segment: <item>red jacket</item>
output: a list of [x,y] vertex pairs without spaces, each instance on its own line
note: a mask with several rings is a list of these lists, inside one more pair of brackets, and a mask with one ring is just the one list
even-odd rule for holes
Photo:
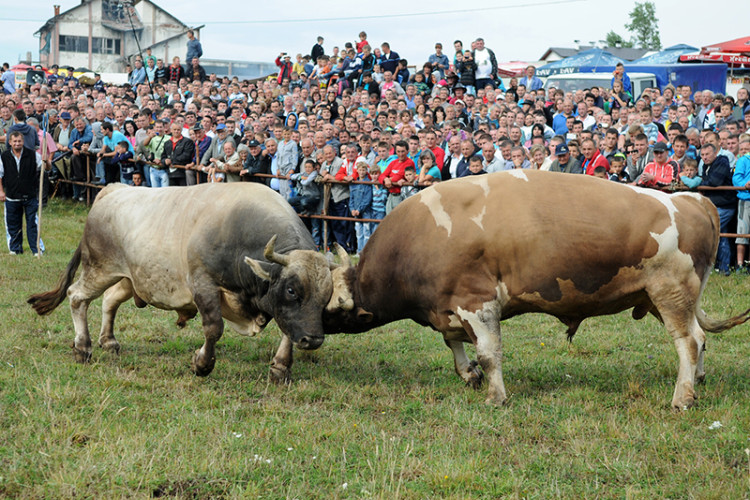
[[645,167],[643,173],[651,173],[655,178],[650,181],[645,181],[641,175],[638,185],[649,187],[655,187],[658,185],[669,185],[674,180],[675,162],[671,160],[669,160],[664,163],[660,164],[655,161],[648,163]]
[[276,57],[275,64],[280,68],[279,71],[277,80],[280,85],[285,77],[291,79],[291,73],[293,70],[293,66],[291,62],[282,62],[280,57]]
[[608,160],[601,153],[598,148],[590,160],[585,159],[582,166],[584,170],[586,175],[593,175],[596,167],[603,166],[609,173],[610,166]]
[[410,166],[414,168],[415,164],[411,159],[407,158],[402,162],[397,158],[390,162],[386,169],[378,178],[378,182],[382,184],[386,178],[390,178],[394,185],[388,191],[393,194],[400,194],[401,189],[395,183],[404,178],[405,168]]
[[435,147],[435,148],[431,150],[434,155],[435,155],[436,165],[438,168],[442,170],[444,164],[445,152],[443,149],[438,146]]

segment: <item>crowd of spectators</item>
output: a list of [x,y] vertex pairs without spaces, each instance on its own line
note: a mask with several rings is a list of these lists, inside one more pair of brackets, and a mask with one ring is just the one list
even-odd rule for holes
[[[48,124],[47,155],[54,165],[53,177],[104,183],[124,182],[153,188],[209,182],[259,182],[279,191],[299,213],[318,214],[323,207],[323,183],[331,183],[328,215],[365,220],[361,223],[335,219],[331,224],[333,238],[351,253],[361,249],[377,226],[377,222],[403,200],[433,183],[517,168],[546,170],[593,176],[653,188],[694,189],[700,186],[750,186],[750,102],[745,88],[732,97],[686,86],[648,89],[634,96],[625,67],[617,66],[610,85],[568,92],[545,87],[530,65],[521,78],[499,79],[496,54],[479,37],[466,47],[457,39],[449,56],[439,42],[423,64],[412,66],[385,42],[376,46],[361,32],[356,40],[327,50],[321,36],[309,54],[281,52],[276,60],[278,75],[250,82],[206,73],[196,52],[185,66],[176,56],[169,65],[149,54],[135,60],[126,85],[108,85],[98,79],[85,86],[71,76],[61,78],[53,67],[46,85],[38,84],[0,95],[0,148],[7,131],[24,123],[35,131],[27,136],[28,146],[37,149],[44,139],[40,124]],[[736,222],[740,233],[750,233],[750,193],[743,191],[705,191],[720,211],[722,233]],[[732,252],[728,239],[721,238],[717,267],[728,274]],[[747,240],[737,238],[736,267],[744,270]],[[322,245],[321,221],[316,219],[307,221],[317,244]],[[76,185],[70,195],[81,200],[85,187]]]

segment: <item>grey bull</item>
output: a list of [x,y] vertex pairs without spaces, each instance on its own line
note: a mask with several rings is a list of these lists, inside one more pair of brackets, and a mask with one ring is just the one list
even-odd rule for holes
[[[74,356],[79,363],[89,360],[92,352],[86,313],[90,302],[103,294],[102,321],[99,344],[102,349],[120,352],[113,328],[118,306],[132,297],[139,308],[147,305],[179,312],[178,326],[200,312],[205,340],[192,359],[192,370],[198,375],[207,376],[215,365],[215,345],[223,333],[225,318],[239,333],[256,335],[273,317],[285,335],[282,345],[289,350],[293,344],[302,349],[315,349],[323,343],[322,312],[332,296],[333,286],[330,263],[316,251],[311,236],[290,206],[275,192],[263,185],[251,183],[233,183],[153,189],[127,187],[119,184],[110,185],[99,194],[89,214],[80,244],[54,290],[32,296],[28,301],[40,316],[52,312],[65,298],[69,298],[75,331]],[[281,370],[272,369],[271,374],[276,381],[288,380],[290,361],[274,360]],[[79,266],[83,269],[78,279],[72,283]]]

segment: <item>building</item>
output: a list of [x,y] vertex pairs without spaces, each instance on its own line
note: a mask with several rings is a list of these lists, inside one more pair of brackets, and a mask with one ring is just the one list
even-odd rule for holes
[[[40,63],[47,67],[56,64],[62,66],[84,67],[100,73],[123,73],[139,51],[136,38],[142,49],[151,48],[153,56],[164,59],[167,66],[175,55],[185,64],[188,26],[150,0],[81,0],[81,3],[61,13],[59,4],[54,6],[54,15],[34,34],[40,37]],[[203,26],[193,28],[196,38],[200,38],[200,30]]]
[[[588,46],[580,46],[576,48],[550,47],[539,59],[545,63],[550,63],[576,55],[581,52],[595,48],[595,46],[590,45]],[[632,61],[643,57],[650,49],[638,48],[608,47],[599,47],[618,58],[628,61]]]

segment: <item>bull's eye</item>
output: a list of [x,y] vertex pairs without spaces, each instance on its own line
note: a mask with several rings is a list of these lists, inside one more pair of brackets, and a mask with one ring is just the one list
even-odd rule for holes
[[288,287],[286,291],[289,296],[289,297],[294,298],[297,296],[295,291],[292,287]]

